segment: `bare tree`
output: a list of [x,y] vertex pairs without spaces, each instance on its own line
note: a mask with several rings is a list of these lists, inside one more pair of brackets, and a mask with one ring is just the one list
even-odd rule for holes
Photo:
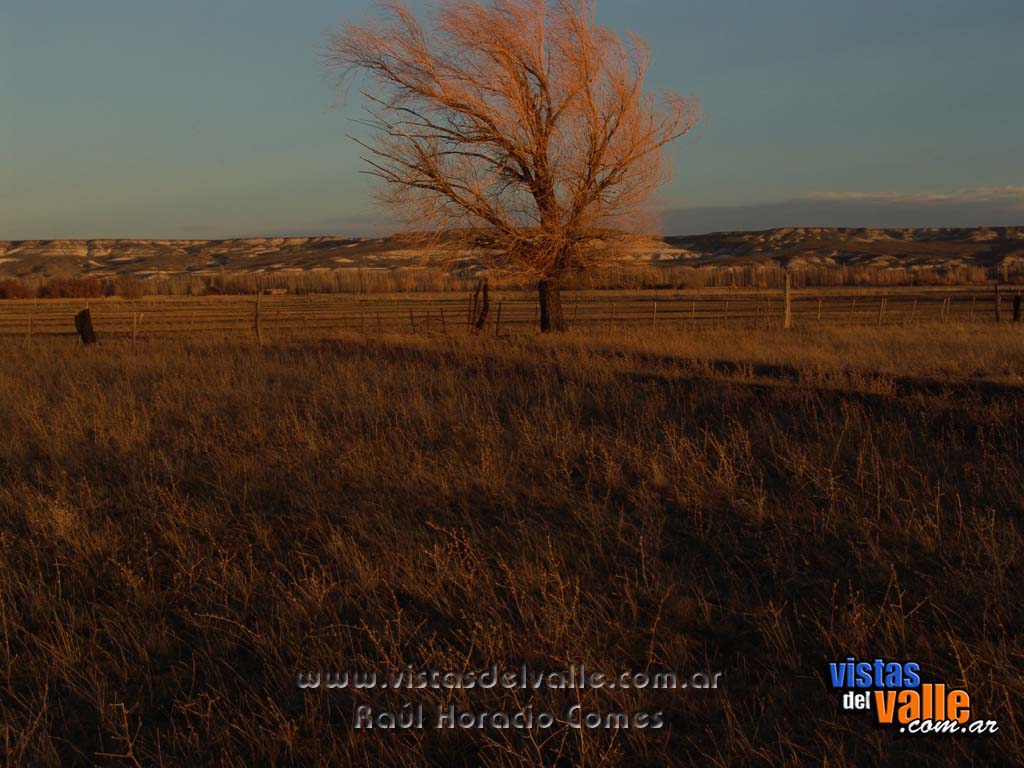
[[697,109],[677,94],[650,95],[642,89],[650,54],[642,38],[629,35],[626,41],[595,22],[593,0],[441,0],[426,27],[398,0],[380,2],[381,19],[367,25],[346,25],[329,39],[328,64],[343,74],[363,73],[370,83],[364,90],[373,138],[358,141],[366,149],[370,172],[384,181],[380,194],[413,228],[447,235],[484,232],[498,254],[493,264],[538,281],[541,331],[565,329],[559,285],[568,272],[591,269],[607,256],[609,242],[642,226],[645,202],[669,173],[663,147],[694,127]]

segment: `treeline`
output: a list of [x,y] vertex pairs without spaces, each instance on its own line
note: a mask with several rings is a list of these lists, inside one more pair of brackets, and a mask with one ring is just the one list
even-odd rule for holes
[[[469,271],[453,272],[437,267],[404,267],[391,269],[355,269],[294,272],[249,273],[227,271],[211,275],[176,275],[142,278],[126,275],[109,278],[84,277],[8,279],[0,280],[0,299],[134,297],[149,295],[232,295],[268,292],[301,295],[317,293],[346,293],[463,292],[472,290],[482,273]],[[782,288],[787,270],[780,265],[700,266],[674,265],[617,265],[568,277],[564,282],[564,290],[640,289]],[[1024,284],[1024,266],[977,267],[956,265],[919,268],[891,267],[801,267],[790,270],[794,287],[907,286],[930,286],[980,284],[998,280],[1007,284]],[[532,281],[491,279],[501,287],[531,289]]]

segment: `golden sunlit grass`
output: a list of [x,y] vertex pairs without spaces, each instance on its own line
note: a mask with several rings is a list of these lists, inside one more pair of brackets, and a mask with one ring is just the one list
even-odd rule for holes
[[[350,335],[314,341],[211,339],[110,340],[87,350],[64,338],[0,340],[0,601],[3,749],[10,764],[187,765],[822,765],[1008,765],[1024,763],[1022,600],[1021,513],[1024,509],[1024,335],[1017,327],[943,325],[908,327],[595,333],[543,339]],[[581,661],[596,670],[723,671],[719,691],[584,691],[583,704],[604,711],[664,710],[666,729],[621,731],[353,733],[350,722],[356,704],[445,703],[448,691],[299,690],[295,675],[307,670],[519,667],[556,670]],[[973,738],[899,738],[840,708],[823,665],[848,655],[918,660],[926,679],[966,686],[978,717],[999,721],[998,735]],[[456,693],[459,707],[481,710],[526,706],[561,714],[574,700],[559,690],[509,696],[480,690]]]

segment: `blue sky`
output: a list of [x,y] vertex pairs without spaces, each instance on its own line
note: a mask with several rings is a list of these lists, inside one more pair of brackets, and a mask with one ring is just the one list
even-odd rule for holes
[[[366,18],[371,4],[362,0],[178,0],[169,3],[146,0],[7,0],[0,17],[0,238],[139,237],[220,237],[288,234],[373,234],[391,228],[385,216],[374,208],[355,145],[346,137],[359,113],[358,98],[342,99],[319,63],[324,37],[346,18]],[[667,234],[777,226],[955,226],[1024,224],[1024,47],[1024,3],[1019,0],[598,0],[598,19],[618,30],[629,29],[649,39],[654,55],[649,82],[699,99],[707,120],[674,147],[675,175],[660,197]]]

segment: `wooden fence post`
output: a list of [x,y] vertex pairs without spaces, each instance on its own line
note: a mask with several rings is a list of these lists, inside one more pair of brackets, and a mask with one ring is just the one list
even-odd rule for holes
[[994,299],[995,321],[1000,323],[1001,319],[1001,298],[999,292],[999,281],[997,279],[994,286]]
[[791,303],[791,276],[788,270],[785,274],[784,291],[784,312],[783,325],[784,329],[788,330],[792,328]]
[[822,309],[822,299],[819,297],[817,301],[817,310],[816,321],[820,323],[821,319]]
[[652,316],[652,328],[656,328],[657,314],[657,300],[653,301]]
[[886,298],[882,296],[880,303],[877,322],[878,326],[882,326],[884,312],[886,304]]
[[478,334],[484,330],[490,306],[488,282],[485,278],[478,287],[478,291],[482,291],[482,299],[479,314],[476,320],[475,329]]
[[261,305],[262,293],[257,293],[257,297],[254,312],[254,328],[259,345],[263,345],[263,340],[261,322]]
[[849,320],[852,321],[854,316],[854,313],[856,305],[856,297],[854,296],[851,300],[851,305],[849,313]]
[[143,313],[138,313],[132,312],[132,343],[133,349],[136,342],[138,327],[141,323]]
[[502,306],[503,302],[499,301],[496,315],[495,330],[495,336],[498,337],[500,336],[500,326],[501,314]]
[[186,335],[186,342],[190,341],[190,339],[197,313],[195,310],[192,314]]
[[32,339],[35,313],[37,308],[38,298],[34,298],[32,307],[29,316],[29,326],[26,344],[30,344]]
[[93,328],[90,309],[87,307],[77,313],[74,319],[76,329],[84,345],[88,345],[98,342]]

